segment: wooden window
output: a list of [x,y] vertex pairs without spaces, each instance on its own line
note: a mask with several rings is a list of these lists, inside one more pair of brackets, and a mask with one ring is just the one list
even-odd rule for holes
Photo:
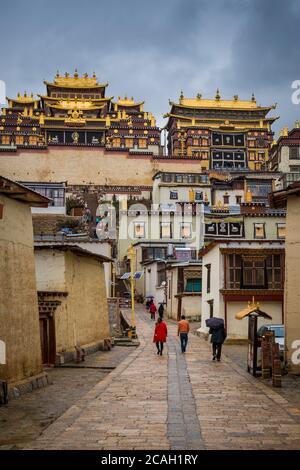
[[274,289],[283,288],[283,267],[284,261],[281,255],[274,254],[266,256],[244,256],[236,254],[230,254],[226,256],[226,267],[227,265],[226,275],[225,288],[234,289],[257,289],[255,288]]
[[147,139],[143,139],[145,138],[141,139],[140,137],[139,142],[139,148],[147,148]]
[[121,139],[119,138],[115,138],[117,137],[113,138],[113,147],[120,148],[121,144]]
[[161,286],[163,282],[166,282],[166,269],[164,264],[158,264],[157,267],[157,285],[158,287]]
[[286,233],[286,224],[284,223],[277,223],[277,238],[280,239],[285,239]]
[[263,223],[254,223],[254,238],[259,239],[264,239],[266,235],[265,234],[265,224]]
[[275,255],[269,255],[267,258],[266,264],[267,268],[267,272],[268,288],[273,289],[279,289],[283,288],[283,274],[284,270],[283,268],[284,260],[282,259],[282,255],[278,254],[273,254]]
[[202,282],[201,278],[192,278],[186,280],[185,292],[201,292],[202,290]]
[[161,222],[160,227],[160,237],[163,238],[172,238],[171,227],[171,223],[169,222]]
[[226,203],[228,206],[229,202],[229,195],[223,195],[223,199],[225,205]]
[[180,237],[185,239],[193,237],[192,236],[192,224],[189,222],[183,222],[185,223],[180,223]]
[[37,143],[37,136],[29,136],[29,145],[36,145]]
[[248,257],[243,259],[242,280],[242,288],[249,288],[247,289],[256,288],[266,288],[267,286],[266,266],[265,265],[266,261],[264,257],[260,257],[254,258]]
[[228,255],[227,256],[227,270],[226,277],[225,288],[240,288],[241,278],[241,256],[236,254],[230,254]]
[[133,148],[134,144],[133,143],[133,138],[126,138],[125,141],[125,147],[128,148]]
[[241,204],[242,202],[242,196],[236,196],[236,204]]
[[211,319],[214,315],[214,301],[213,299],[208,301],[207,301],[209,305],[209,316]]
[[208,264],[205,266],[207,270],[207,293],[210,293],[211,285],[211,264]]
[[2,144],[5,145],[10,145],[10,136],[3,135],[2,138]]
[[24,143],[24,136],[17,135],[16,138],[16,145],[23,145]]
[[177,200],[178,198],[178,191],[176,190],[170,190],[170,199]]
[[292,159],[298,159],[300,158],[299,147],[290,147],[289,150],[289,158]]
[[134,238],[145,238],[145,222],[134,222]]
[[193,145],[195,146],[199,146],[199,139],[193,139]]

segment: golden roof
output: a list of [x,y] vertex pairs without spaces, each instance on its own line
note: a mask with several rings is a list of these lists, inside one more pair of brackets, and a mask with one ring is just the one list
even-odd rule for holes
[[47,106],[51,108],[61,109],[66,110],[93,110],[102,109],[104,105],[102,104],[94,105],[93,102],[89,101],[73,100],[67,101],[69,100],[64,100],[54,103],[47,103]]
[[273,319],[272,318],[269,314],[260,310],[260,306],[258,302],[256,302],[253,297],[252,302],[248,302],[248,306],[244,309],[237,313],[235,316],[236,319],[241,320],[246,317],[254,313],[255,313],[259,316],[269,319]]
[[17,102],[15,103],[29,104],[33,103],[39,100],[35,100],[32,94],[28,96],[26,92],[25,90],[24,95],[22,95],[19,93],[18,92],[17,98],[7,98],[8,101]]
[[218,89],[217,91],[215,99],[203,99],[202,95],[198,94],[195,98],[185,98],[182,92],[179,99],[179,103],[175,103],[170,100],[170,105],[193,108],[212,108],[223,109],[246,110],[272,109],[276,109],[276,104],[268,107],[262,107],[257,105],[257,102],[253,94],[251,100],[240,100],[238,96],[239,95],[235,95],[232,100],[222,100]]
[[126,95],[124,98],[118,97],[118,100],[115,102],[112,103],[115,104],[122,106],[140,106],[144,104],[144,101],[140,102],[135,102],[133,97],[129,98]]
[[78,73],[76,68],[73,77],[68,72],[63,76],[61,76],[58,71],[53,82],[44,81],[45,84],[57,87],[70,88],[94,88],[105,87],[109,84],[102,84],[98,83],[95,73],[90,78],[86,72],[81,78]]

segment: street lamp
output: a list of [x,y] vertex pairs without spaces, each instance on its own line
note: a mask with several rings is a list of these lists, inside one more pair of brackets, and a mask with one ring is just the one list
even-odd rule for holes
[[134,272],[135,266],[134,268],[135,254],[135,250],[132,244],[127,250],[128,256],[130,260],[130,267],[131,275],[130,273],[131,293],[131,299],[132,319],[132,337],[136,337],[135,313],[134,296]]

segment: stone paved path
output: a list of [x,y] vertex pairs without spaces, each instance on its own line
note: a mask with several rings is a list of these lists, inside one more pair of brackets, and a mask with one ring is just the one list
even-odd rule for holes
[[187,352],[183,357],[180,352],[176,335],[176,325],[170,322],[168,326],[169,332],[168,345],[162,357],[157,356],[152,340],[154,323],[149,320],[148,315],[140,308],[137,318],[137,329],[141,345],[133,352],[110,374],[82,398],[44,432],[30,448],[39,449],[206,449],[300,449],[300,435],[299,408],[290,406],[287,400],[249,375],[241,368],[226,357],[219,363],[211,362],[210,344],[191,334]]

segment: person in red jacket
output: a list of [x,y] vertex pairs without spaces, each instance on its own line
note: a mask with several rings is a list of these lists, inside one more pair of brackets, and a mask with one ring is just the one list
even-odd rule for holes
[[153,301],[153,299],[150,305],[149,310],[151,315],[151,319],[154,320],[155,320],[155,314],[157,310],[157,309]]
[[156,344],[157,349],[157,353],[158,355],[162,355],[164,343],[166,342],[167,336],[167,326],[165,322],[159,317],[157,321],[155,326],[155,330],[153,340]]

